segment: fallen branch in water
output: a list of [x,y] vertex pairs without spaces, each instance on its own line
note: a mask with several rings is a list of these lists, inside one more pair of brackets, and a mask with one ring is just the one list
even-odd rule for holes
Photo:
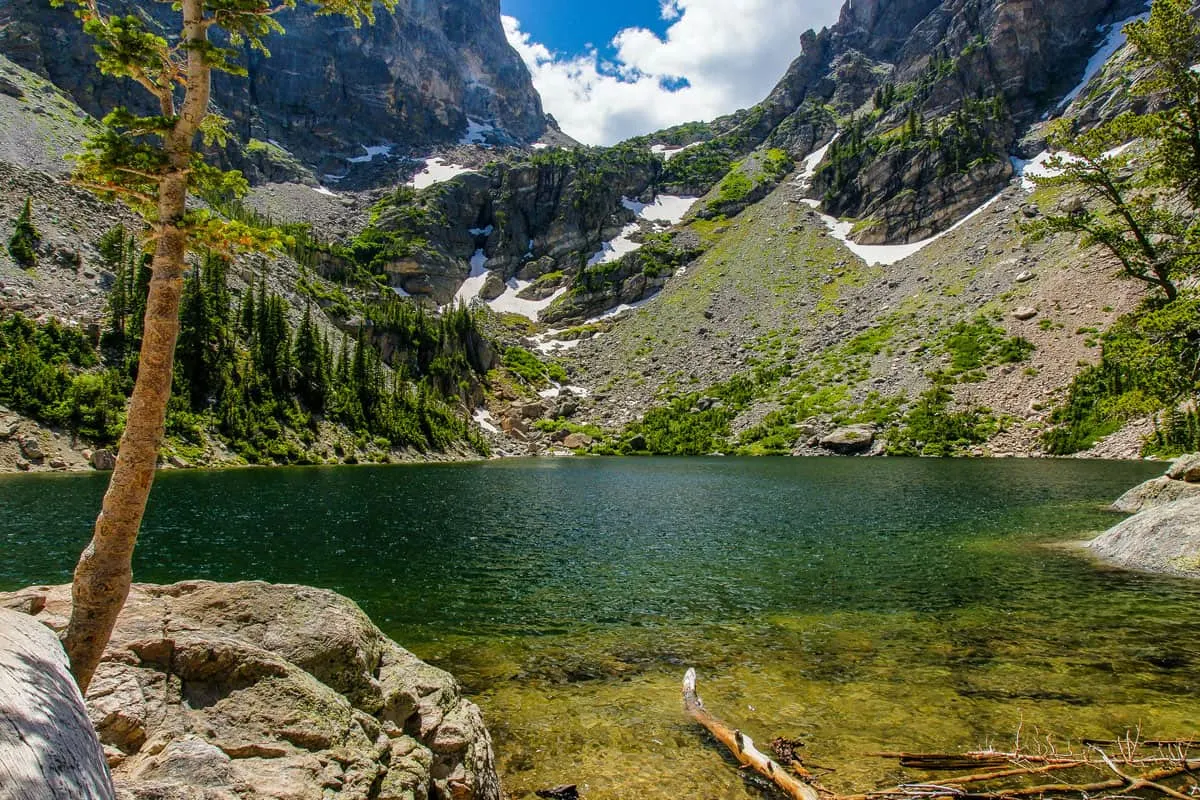
[[755,747],[751,738],[714,717],[704,708],[703,703],[696,691],[696,674],[694,669],[688,668],[683,681],[684,706],[687,713],[726,746],[743,767],[752,768],[795,800],[820,800],[820,795],[815,788],[790,774],[784,768],[761,752]]
[[[859,794],[838,794],[796,777],[755,748],[751,739],[708,713],[697,693],[695,669],[688,669],[683,682],[684,710],[726,746],[744,768],[752,768],[795,800],[1016,800],[1055,796],[1075,797],[1090,800],[1098,793],[1112,792],[1124,798],[1133,792],[1152,792],[1176,800],[1199,800],[1200,786],[1193,777],[1182,790],[1162,782],[1200,772],[1200,758],[1190,758],[1189,749],[1199,745],[1194,740],[1141,740],[1132,736],[1117,740],[1084,739],[1081,752],[1059,752],[1048,737],[1036,753],[1022,750],[1019,731],[1015,748],[1009,752],[986,750],[958,753],[878,752],[872,756],[897,760],[901,766],[925,771],[978,770],[965,775],[950,777],[937,781],[905,783]],[[798,742],[778,738],[773,744],[778,755],[809,781],[812,777],[794,755]],[[1088,772],[1114,776],[1089,782],[1035,783],[1048,773],[1074,770],[1083,778]]]

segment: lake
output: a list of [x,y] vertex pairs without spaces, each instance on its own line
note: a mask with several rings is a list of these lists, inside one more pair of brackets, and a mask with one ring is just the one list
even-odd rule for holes
[[[1009,747],[1015,737],[1112,737],[1137,727],[1154,739],[1197,734],[1200,662],[1194,638],[1200,583],[1104,569],[1064,543],[1087,538],[1119,520],[1103,507],[1131,485],[1162,472],[1162,464],[1052,460],[810,459],[564,459],[446,465],[169,472],[157,481],[135,558],[135,579],[146,582],[258,579],[329,587],[354,599],[398,642],[457,675],[486,714],[508,790],[517,798],[557,783],[578,783],[587,798],[751,798],[765,796],[681,711],[678,683],[688,665],[698,668],[701,694],[713,712],[765,744],[778,734],[803,739],[806,762],[835,769],[823,779],[834,789],[864,788],[900,778],[893,764],[868,757],[871,751]],[[0,589],[68,581],[107,482],[104,475],[0,476]]]

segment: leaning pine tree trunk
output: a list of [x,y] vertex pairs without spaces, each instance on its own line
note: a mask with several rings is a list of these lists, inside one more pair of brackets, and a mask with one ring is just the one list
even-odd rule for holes
[[[74,676],[85,693],[130,589],[132,578],[132,555],[155,473],[158,455],[164,435],[166,410],[172,383],[174,351],[178,334],[186,232],[174,226],[165,226],[155,249],[136,383],[129,404],[126,425],[120,441],[118,458],[95,525],[93,538],[83,552],[74,573],[72,611],[65,644]],[[168,193],[164,190],[162,199],[165,204]]]
[[163,116],[176,120],[164,143],[170,169],[158,177],[157,216],[153,226],[156,238],[137,377],[114,470],[97,519],[92,540],[84,550],[74,573],[72,611],[65,643],[73,674],[84,695],[101,658],[132,583],[132,555],[154,477],[171,387],[188,238],[185,220],[188,180],[195,137],[208,110],[211,69],[206,60],[207,26],[203,16],[202,0],[183,0],[183,38],[195,45],[187,50],[184,97],[177,111],[170,91],[160,95]]

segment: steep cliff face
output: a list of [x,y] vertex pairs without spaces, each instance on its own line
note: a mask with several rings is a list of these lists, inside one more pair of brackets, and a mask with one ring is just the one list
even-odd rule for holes
[[[279,18],[288,31],[267,41],[271,57],[246,52],[247,78],[218,77],[215,101],[243,140],[274,141],[311,166],[336,173],[343,159],[364,156],[366,147],[390,144],[403,148],[471,139],[501,143],[527,143],[536,140],[546,128],[546,119],[526,68],[504,38],[498,0],[400,0],[393,14],[378,8],[376,24],[356,28],[340,17],[318,17],[304,3]],[[119,104],[143,108],[147,101],[132,84],[104,78],[95,69],[91,44],[69,12],[36,0],[10,0],[0,5],[0,52],[65,89],[85,110],[98,115]]]
[[523,161],[499,161],[417,192],[404,187],[376,206],[375,220],[351,248],[361,262],[367,256],[375,274],[387,273],[390,285],[441,306],[449,303],[474,268],[487,268],[495,285],[483,291],[486,300],[503,292],[503,283],[514,279],[536,283],[522,299],[542,299],[573,278],[604,243],[616,237],[636,217],[621,200],[651,196],[663,163],[648,152],[626,151],[623,158],[612,151],[586,150],[538,153]]
[[743,151],[765,143],[803,157],[831,139],[835,130],[821,111],[839,116],[842,134],[815,166],[811,193],[832,214],[859,219],[854,238],[863,243],[893,243],[917,240],[945,229],[999,190],[1012,175],[1008,155],[1021,149],[1017,140],[1083,77],[1086,63],[1103,40],[1105,26],[1143,11],[1144,0],[1004,0],[990,4],[975,0],[871,0],[846,4],[836,26],[802,37],[802,51],[769,96],[753,110],[712,123],[717,136]]

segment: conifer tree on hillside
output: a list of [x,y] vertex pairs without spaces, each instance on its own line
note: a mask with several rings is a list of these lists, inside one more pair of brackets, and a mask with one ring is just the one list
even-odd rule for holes
[[32,268],[37,264],[36,248],[40,241],[40,235],[33,223],[31,205],[31,201],[28,196],[15,224],[13,233],[9,239],[7,245],[9,253],[17,264],[25,268]]
[[[153,479],[171,387],[187,252],[200,245],[221,253],[276,245],[246,225],[186,206],[189,193],[240,194],[247,186],[240,173],[222,171],[206,163],[195,148],[198,135],[205,143],[222,144],[227,137],[223,119],[210,110],[212,72],[247,74],[236,58],[249,48],[266,54],[265,38],[283,30],[273,15],[295,6],[295,0],[182,0],[156,9],[174,9],[176,30],[157,33],[148,14],[135,6],[134,13],[115,13],[95,0],[51,0],[57,5],[70,4],[94,43],[100,71],[134,81],[149,93],[159,113],[143,117],[119,107],[104,118],[102,129],[86,143],[74,179],[104,197],[121,199],[148,222],[153,249],[138,371],[114,471],[92,537],[75,570],[72,613],[65,641],[74,677],[85,692],[130,588],[132,554]],[[371,0],[311,0],[318,14],[343,14],[357,24],[364,18],[373,21]],[[219,31],[225,46],[210,40],[211,31]],[[382,0],[390,10],[395,0]]]

